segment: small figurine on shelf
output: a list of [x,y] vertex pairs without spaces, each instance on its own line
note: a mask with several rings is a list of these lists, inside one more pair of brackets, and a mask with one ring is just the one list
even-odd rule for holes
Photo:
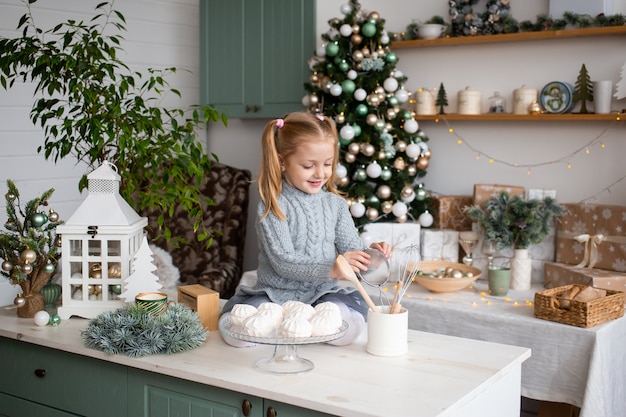
[[590,77],[587,71],[585,64],[582,64],[579,74],[576,81],[575,86],[573,97],[574,102],[581,102],[581,107],[578,113],[585,114],[589,113],[586,106],[587,101],[593,102],[593,85],[591,82]]
[[[56,227],[61,224],[58,213],[50,208],[47,215],[39,208],[48,206],[48,201],[55,189],[44,192],[41,196],[27,202],[24,208],[21,207],[19,192],[13,181],[7,180],[8,191],[5,195],[6,202],[7,220],[4,226],[6,231],[0,232],[0,256],[3,260],[2,267],[0,273],[10,280],[12,284],[21,286],[22,291],[13,302],[18,306],[17,313],[19,317],[33,318],[38,311],[45,310],[45,298],[40,292],[47,283],[54,272],[58,261],[58,240],[56,234]],[[18,214],[24,219],[19,219]]]
[[440,83],[439,89],[437,95],[436,102],[435,100],[435,105],[439,107],[439,114],[446,114],[445,111],[444,107],[448,105],[447,94],[444,87],[443,83]]

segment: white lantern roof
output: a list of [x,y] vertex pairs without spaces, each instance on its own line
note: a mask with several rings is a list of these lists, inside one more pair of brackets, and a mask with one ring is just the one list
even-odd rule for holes
[[74,226],[97,225],[102,228],[114,225],[114,229],[119,228],[124,229],[128,226],[137,226],[138,222],[144,227],[148,219],[139,215],[122,197],[119,193],[119,185],[121,177],[114,170],[112,164],[106,162],[87,176],[88,182],[88,195],[71,217],[65,223],[62,228],[66,233]]

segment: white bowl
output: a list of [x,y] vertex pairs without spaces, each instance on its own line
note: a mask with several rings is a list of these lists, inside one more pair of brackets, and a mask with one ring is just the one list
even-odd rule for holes
[[440,24],[423,24],[418,26],[418,36],[422,39],[435,39],[441,37],[445,32],[448,26]]

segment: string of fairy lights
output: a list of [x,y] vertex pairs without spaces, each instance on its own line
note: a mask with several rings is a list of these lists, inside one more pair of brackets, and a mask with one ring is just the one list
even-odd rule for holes
[[[474,154],[476,160],[486,159],[490,163],[495,163],[518,169],[526,169],[528,175],[531,175],[533,169],[539,167],[560,164],[565,164],[568,169],[572,169],[572,161],[577,155],[582,154],[590,155],[592,147],[598,147],[603,151],[606,147],[605,139],[609,137],[616,130],[613,128],[606,128],[585,144],[557,158],[539,162],[522,164],[497,158],[482,150],[473,145],[468,139],[457,132],[456,130],[443,115],[439,115],[435,120],[436,123],[444,122],[449,133],[453,135],[456,139],[457,144],[463,145]],[[596,193],[580,201],[582,203],[593,201],[606,192],[611,193],[611,189],[620,183],[626,180],[626,174],[625,174],[608,185]]]

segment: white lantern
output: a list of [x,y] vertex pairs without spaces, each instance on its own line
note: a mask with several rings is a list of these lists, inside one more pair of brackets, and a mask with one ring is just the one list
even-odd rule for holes
[[74,315],[85,318],[93,318],[102,312],[124,307],[124,301],[119,299],[119,295],[124,291],[125,279],[130,275],[133,258],[143,241],[143,231],[147,223],[147,218],[139,216],[119,194],[120,177],[114,170],[114,166],[106,162],[88,175],[88,195],[68,221],[64,224],[57,226],[57,234],[61,234],[62,294],[62,305],[57,312],[63,320]]

